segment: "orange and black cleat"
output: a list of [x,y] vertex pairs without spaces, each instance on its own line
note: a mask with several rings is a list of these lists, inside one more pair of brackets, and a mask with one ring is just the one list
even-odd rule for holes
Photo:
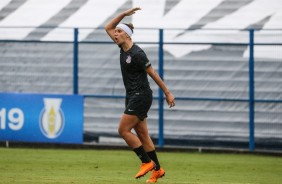
[[156,171],[156,170],[153,171],[151,176],[150,179],[147,180],[146,183],[153,183],[157,182],[157,180],[165,175],[165,172],[163,168],[160,168],[160,169]]
[[136,175],[135,177],[136,179],[141,177],[148,173],[150,171],[154,169],[155,167],[155,163],[152,161],[148,162],[150,163],[142,163],[139,171]]

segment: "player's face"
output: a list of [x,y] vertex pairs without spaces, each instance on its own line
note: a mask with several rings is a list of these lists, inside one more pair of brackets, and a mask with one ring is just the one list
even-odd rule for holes
[[115,29],[115,33],[114,37],[115,35],[115,40],[116,44],[120,46],[124,43],[125,43],[125,41],[128,37],[128,36],[122,29],[118,28]]

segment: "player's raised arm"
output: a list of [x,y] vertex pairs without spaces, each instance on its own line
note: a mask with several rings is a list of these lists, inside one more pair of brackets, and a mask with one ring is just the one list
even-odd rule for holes
[[115,43],[114,34],[115,36],[115,29],[116,27],[119,23],[125,16],[129,16],[133,14],[138,10],[141,10],[141,8],[137,7],[133,8],[132,8],[125,11],[121,13],[114,18],[108,23],[105,25],[105,29],[107,33],[111,38]]

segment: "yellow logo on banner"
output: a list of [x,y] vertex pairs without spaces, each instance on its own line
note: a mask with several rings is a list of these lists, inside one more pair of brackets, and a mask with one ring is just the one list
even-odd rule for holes
[[45,98],[43,99],[44,103],[44,108],[41,113],[40,122],[40,128],[42,133],[48,138],[53,139],[57,137],[62,133],[64,126],[64,117],[63,112],[60,107],[62,102],[62,99],[60,98]]

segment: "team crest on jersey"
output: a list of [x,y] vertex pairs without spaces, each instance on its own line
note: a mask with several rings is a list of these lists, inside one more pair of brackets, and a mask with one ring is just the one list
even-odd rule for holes
[[131,56],[129,54],[126,60],[126,64],[127,62],[128,64],[131,63]]

